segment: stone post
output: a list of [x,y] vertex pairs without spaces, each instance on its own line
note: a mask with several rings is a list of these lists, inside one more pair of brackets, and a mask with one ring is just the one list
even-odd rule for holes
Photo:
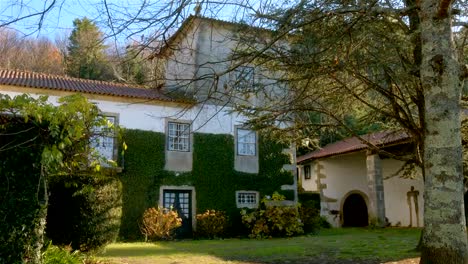
[[370,220],[376,219],[379,226],[385,226],[386,222],[385,215],[384,187],[383,183],[382,168],[381,161],[379,155],[372,153],[368,153],[366,161],[367,169],[367,178],[369,193],[369,214]]

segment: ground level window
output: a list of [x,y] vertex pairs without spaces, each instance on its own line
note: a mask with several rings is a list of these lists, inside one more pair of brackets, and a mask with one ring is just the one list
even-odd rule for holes
[[259,193],[255,191],[236,191],[236,204],[238,208],[257,208],[258,206],[259,197]]

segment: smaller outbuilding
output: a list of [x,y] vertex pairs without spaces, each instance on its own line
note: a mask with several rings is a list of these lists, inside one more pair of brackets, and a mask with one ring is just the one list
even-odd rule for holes
[[320,193],[321,203],[321,213],[334,227],[367,226],[371,224],[411,227],[423,227],[423,196],[424,184],[420,171],[414,171],[413,177],[404,177],[402,169],[405,162],[394,157],[403,157],[414,151],[414,144],[410,136],[403,132],[395,132],[383,131],[356,137],[352,137],[327,145],[320,149],[297,158],[299,181],[304,191]]

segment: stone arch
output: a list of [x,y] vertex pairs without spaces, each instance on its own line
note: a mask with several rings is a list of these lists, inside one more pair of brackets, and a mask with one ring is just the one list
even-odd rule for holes
[[369,222],[369,201],[367,195],[363,192],[358,190],[354,190],[349,192],[345,195],[341,201],[341,226],[346,227],[361,227],[368,226]]

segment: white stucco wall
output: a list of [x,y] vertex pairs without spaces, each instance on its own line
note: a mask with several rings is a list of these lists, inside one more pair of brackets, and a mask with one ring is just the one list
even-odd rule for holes
[[[139,103],[135,102],[118,102],[116,101],[91,99],[91,101],[97,105],[102,112],[119,114],[119,125],[128,129],[137,129],[165,133],[165,119],[167,118],[193,121],[192,128],[192,132],[222,134],[229,134],[234,135],[234,126],[241,124],[246,119],[236,114],[228,113],[228,109],[213,105],[198,106],[188,109],[186,105],[177,105],[173,103],[167,103],[161,102],[161,104],[148,103],[143,101]],[[18,95],[23,93],[2,90],[0,92],[12,96]],[[59,96],[49,96],[49,102],[56,104]]]
[[305,179],[305,177],[304,166],[300,166],[299,169],[299,173],[300,181],[304,190],[311,192],[318,192],[317,179],[316,166],[315,168],[316,163],[314,162],[306,165],[312,166],[311,167],[311,178],[309,179]]
[[[407,193],[414,185],[415,190],[419,191],[418,201],[419,213],[419,226],[423,226],[423,216],[424,212],[423,201],[424,184],[420,173],[418,173],[418,180],[404,179],[398,176],[392,177],[398,170],[403,165],[402,161],[391,159],[382,159],[383,175],[384,178],[390,178],[384,181],[385,199],[385,206],[387,218],[392,225],[409,226],[410,220],[409,206],[407,200]],[[412,201],[413,227],[417,226],[415,209],[413,199]]]
[[[252,104],[257,105],[265,102],[265,96],[261,93],[251,93],[244,91],[238,93],[233,86],[233,73],[228,71],[235,66],[250,66],[254,68],[254,77],[256,85],[261,83],[266,88],[264,92],[268,93],[268,97],[285,95],[285,85],[280,86],[277,81],[280,75],[260,66],[231,60],[230,57],[234,51],[241,48],[237,40],[240,34],[234,25],[227,23],[201,19],[194,19],[191,26],[187,27],[184,32],[180,34],[179,39],[176,46],[172,48],[174,52],[167,57],[166,74],[166,88],[192,92],[197,98],[202,100],[208,96],[220,99],[225,99],[226,95],[230,96],[231,102]],[[257,38],[262,34],[266,38],[266,34],[259,31]]]
[[[352,192],[361,193],[365,195],[364,199],[368,202],[369,196],[367,180],[366,155],[364,152],[359,152],[326,158],[313,162],[315,168],[319,167],[319,173],[324,177],[320,179],[322,186],[322,200],[321,204],[322,208],[321,212],[329,221],[333,226],[341,226],[341,219],[330,214],[330,210],[336,210],[341,212],[345,197]],[[413,185],[419,193],[418,199],[419,215],[419,226],[423,226],[423,181],[419,178],[415,180],[411,179],[404,179],[397,176],[389,177],[399,170],[403,162],[392,159],[382,159],[382,171],[384,179],[384,192],[386,216],[392,225],[409,226],[410,222],[410,217],[409,206],[407,200],[407,193]],[[307,191],[316,191],[315,186],[303,179],[303,168],[301,173],[303,188]],[[415,212],[414,203],[412,200],[413,220],[413,226],[417,226]],[[314,170],[313,179],[318,170]]]

